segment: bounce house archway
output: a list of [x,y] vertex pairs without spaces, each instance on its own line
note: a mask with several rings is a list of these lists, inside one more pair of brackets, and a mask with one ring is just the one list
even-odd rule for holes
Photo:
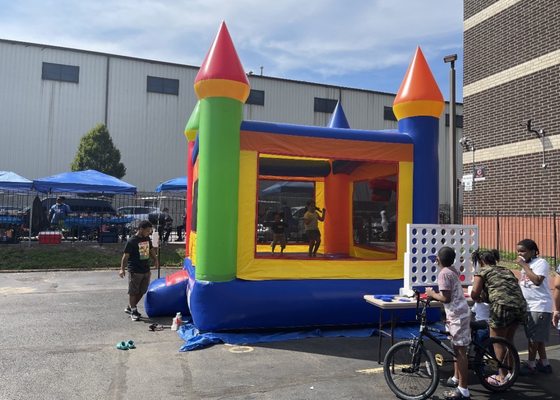
[[[199,101],[188,122],[185,133],[189,141],[187,163],[188,188],[187,193],[187,254],[185,268],[188,278],[187,298],[194,323],[200,330],[212,330],[362,324],[372,322],[373,312],[362,299],[365,293],[396,293],[403,284],[404,254],[406,250],[406,225],[410,223],[438,223],[438,158],[437,153],[438,119],[443,109],[443,98],[420,49],[416,53],[395,99],[394,110],[399,121],[397,130],[369,131],[351,129],[339,103],[327,128],[242,120],[242,108],[249,92],[249,84],[226,27],[223,23],[215,40],[195,80],[195,88]],[[289,243],[283,256],[270,254],[270,247],[259,242],[259,203],[274,202],[264,198],[267,188],[293,186],[297,184],[305,189],[318,208],[327,210],[324,223],[319,224],[322,240],[317,257],[309,257],[305,243]],[[277,201],[277,211],[299,207]]]

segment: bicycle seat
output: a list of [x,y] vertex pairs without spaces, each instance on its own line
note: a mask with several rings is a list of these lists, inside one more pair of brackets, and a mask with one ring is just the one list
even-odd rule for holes
[[480,321],[471,321],[470,324],[471,331],[473,331],[473,333],[479,330],[487,329],[488,328],[488,324],[487,321],[482,320]]

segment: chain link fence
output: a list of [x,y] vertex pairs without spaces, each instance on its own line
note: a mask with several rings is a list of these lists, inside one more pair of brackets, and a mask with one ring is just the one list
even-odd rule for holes
[[[0,193],[0,243],[17,243],[23,240],[36,240],[46,243],[56,243],[63,240],[110,242],[124,241],[135,232],[141,220],[150,220],[163,238],[169,242],[184,240],[185,210],[185,194],[173,192],[141,192],[135,195],[92,195],[84,196],[69,193],[46,194],[34,192],[22,193],[6,191]],[[53,220],[50,210],[60,196],[64,197],[64,203],[69,206],[70,212],[59,221]]]

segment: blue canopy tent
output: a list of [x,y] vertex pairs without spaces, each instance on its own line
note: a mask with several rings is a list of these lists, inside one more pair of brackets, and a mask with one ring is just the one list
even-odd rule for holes
[[[134,195],[138,192],[136,187],[115,177],[105,174],[95,170],[87,170],[83,171],[68,172],[34,180],[33,185],[36,191],[44,193],[72,193],[96,195],[98,194],[105,195],[121,194],[128,195]],[[65,219],[65,224],[77,226],[81,230],[84,226],[88,227],[102,225],[103,223],[112,224],[122,224],[129,223],[133,218],[113,217],[107,219],[94,217],[85,219],[80,217],[70,217]],[[117,240],[116,233],[107,233],[112,236],[112,240]],[[101,236],[99,240],[105,240]]]
[[0,171],[0,190],[21,191],[28,191],[32,189],[33,182],[13,172],[7,171]]
[[186,192],[187,186],[187,176],[182,176],[184,177],[179,177],[168,180],[162,183],[156,187],[155,192],[170,191],[177,191]]
[[137,188],[132,185],[114,177],[94,170],[85,170],[87,171],[68,172],[34,180],[33,183],[35,189],[40,192],[47,193],[91,193],[114,194],[128,194],[133,195],[137,193]]
[[[7,171],[0,171],[0,190],[4,191],[17,192],[28,192],[32,190],[32,186],[33,182],[13,172]],[[24,222],[21,216],[11,215],[2,216],[0,216],[0,223],[8,224],[20,225]]]
[[274,184],[262,190],[261,193],[263,195],[269,195],[283,193],[309,193],[313,191],[314,187],[314,183],[305,181],[290,181],[288,182],[282,182]]

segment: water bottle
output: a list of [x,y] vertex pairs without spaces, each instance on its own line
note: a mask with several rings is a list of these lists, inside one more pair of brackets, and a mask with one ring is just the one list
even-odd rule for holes
[[173,318],[171,330],[176,331],[178,330],[178,328],[182,323],[182,316],[180,312],[178,312],[174,318]]

